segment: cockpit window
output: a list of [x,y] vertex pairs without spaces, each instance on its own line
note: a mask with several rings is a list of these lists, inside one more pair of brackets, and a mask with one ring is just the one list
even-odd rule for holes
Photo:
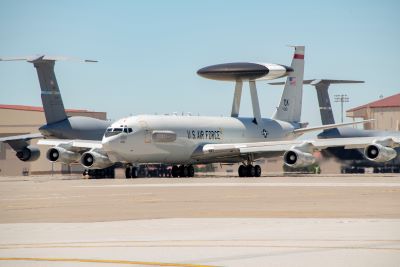
[[123,132],[128,133],[132,133],[133,131],[133,129],[131,128],[127,128],[127,126],[123,126],[120,128],[107,128],[105,135],[105,137],[108,137],[116,135]]

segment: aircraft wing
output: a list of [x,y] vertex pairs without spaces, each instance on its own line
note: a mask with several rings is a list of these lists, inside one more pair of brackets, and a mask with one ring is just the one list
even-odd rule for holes
[[377,137],[359,137],[355,138],[339,138],[325,139],[303,140],[281,141],[260,142],[248,143],[217,144],[208,144],[203,146],[203,153],[212,155],[214,153],[227,155],[250,154],[260,154],[276,152],[282,152],[298,147],[305,148],[309,151],[316,151],[325,149],[329,147],[345,147],[345,149],[363,148],[374,143],[392,146],[400,146],[400,137],[385,137],[381,138]]
[[28,141],[32,139],[38,138],[42,138],[44,136],[40,133],[34,133],[32,134],[18,135],[3,137],[0,138],[0,142],[17,141],[19,140],[24,141]]
[[31,139],[42,138],[43,138],[43,135],[40,133],[31,133],[33,134],[16,135],[12,136],[2,137],[0,138],[0,142],[8,143],[15,151],[17,151],[26,147],[29,146],[29,142]]
[[91,140],[78,140],[48,139],[43,139],[38,141],[38,144],[41,145],[57,146],[61,145],[64,146],[68,146],[78,148],[88,148],[86,149],[98,148],[98,149],[102,148],[102,143],[101,141]]
[[292,132],[297,133],[303,133],[320,130],[331,129],[340,127],[353,125],[360,124],[364,124],[368,122],[374,121],[376,119],[368,119],[370,120],[365,120],[353,122],[341,123],[328,124],[314,127],[309,127],[296,129]]

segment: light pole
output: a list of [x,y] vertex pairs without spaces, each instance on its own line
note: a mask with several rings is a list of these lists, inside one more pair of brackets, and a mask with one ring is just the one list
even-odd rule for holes
[[336,102],[340,102],[341,104],[341,121],[343,124],[343,103],[345,102],[349,102],[349,97],[345,94],[340,94],[338,95],[334,95],[334,101]]

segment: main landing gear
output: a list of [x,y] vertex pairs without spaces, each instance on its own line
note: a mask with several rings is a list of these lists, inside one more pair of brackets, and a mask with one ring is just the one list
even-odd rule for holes
[[261,167],[258,165],[253,166],[252,164],[248,164],[246,165],[240,165],[238,169],[239,178],[240,177],[260,177],[261,175]]
[[125,173],[125,177],[129,179],[130,178],[138,178],[139,172],[139,171],[138,167],[131,166],[127,166],[129,167],[126,167]]
[[194,167],[191,165],[187,165],[189,166],[184,165],[180,165],[179,167],[176,165],[175,164],[172,168],[171,175],[172,173],[172,177],[194,177],[194,172],[195,174]]
[[89,176],[89,178],[99,179],[104,178],[115,178],[115,168],[116,167],[112,166],[104,169],[85,169],[83,173],[83,176]]

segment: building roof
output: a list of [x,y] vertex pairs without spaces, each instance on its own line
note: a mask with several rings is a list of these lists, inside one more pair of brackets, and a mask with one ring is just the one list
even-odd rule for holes
[[365,108],[375,108],[394,107],[400,107],[400,93],[375,101],[371,102],[367,104],[347,110],[347,112],[350,112],[358,110]]
[[[6,105],[0,104],[0,109],[8,109],[26,111],[35,111],[44,112],[43,107],[32,106],[20,105]],[[87,110],[70,109],[66,109],[66,112],[72,112],[70,113],[77,112],[81,113],[84,112],[91,112]]]

